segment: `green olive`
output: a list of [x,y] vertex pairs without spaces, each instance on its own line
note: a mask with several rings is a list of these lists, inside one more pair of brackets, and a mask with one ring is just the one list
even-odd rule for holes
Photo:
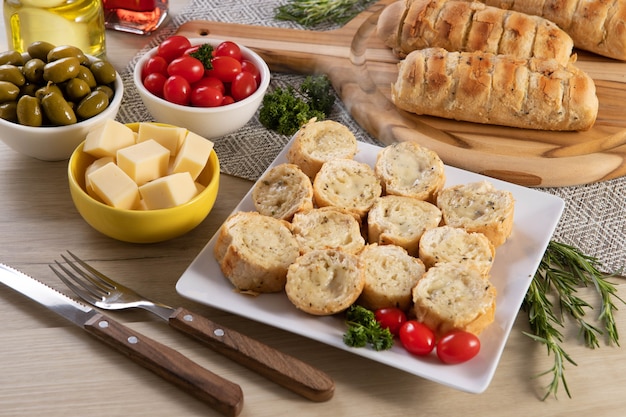
[[110,102],[112,100],[115,94],[113,89],[111,87],[104,85],[99,85],[93,90],[98,91],[103,91],[107,96]]
[[43,77],[45,81],[49,81],[55,83],[61,83],[77,76],[79,71],[80,63],[77,57],[68,57],[64,58],[61,58],[55,61],[47,63],[44,67]]
[[45,115],[52,124],[61,126],[66,125],[75,124],[77,120],[75,113],[69,103],[65,99],[62,94],[54,92],[45,95],[41,100],[41,104]]
[[55,93],[59,94],[63,97],[63,93],[59,86],[55,84],[49,84],[45,85],[36,90],[36,92],[35,96],[39,98],[41,100],[46,95],[51,93]]
[[94,89],[98,84],[93,74],[89,68],[81,65],[79,69],[79,74],[75,77],[85,81],[91,89]]
[[104,61],[95,61],[90,67],[91,70],[98,84],[110,84],[114,82],[116,78],[116,71],[112,64],[108,62]]
[[26,80],[19,67],[14,65],[6,64],[4,65],[0,65],[0,81],[7,81],[13,83],[19,87],[25,84]]
[[109,105],[109,101],[108,97],[105,92],[99,91],[93,91],[82,100],[79,103],[76,109],[76,113],[80,119],[87,119],[92,117],[100,113],[106,109]]
[[18,101],[16,110],[18,122],[23,125],[37,127],[41,126],[43,122],[43,116],[40,99],[30,96],[22,96]]
[[48,52],[47,57],[47,62],[49,63],[58,60],[62,58],[73,57],[77,58],[82,65],[89,65],[90,61],[89,60],[80,48],[73,46],[65,45],[55,47]]
[[0,53],[0,65],[8,64],[13,65],[20,66],[24,64],[24,60],[21,53],[14,50],[9,50]]
[[27,95],[35,97],[36,95],[37,90],[39,89],[39,85],[37,84],[31,83],[27,83],[20,87],[20,96],[25,95]]
[[41,84],[44,83],[43,74],[43,69],[45,65],[44,61],[38,58],[33,58],[24,63],[22,70],[22,72],[27,81],[31,83],[37,83]]
[[79,101],[89,94],[91,92],[91,88],[89,86],[84,80],[77,78],[71,78],[65,85],[65,96],[68,100],[73,101]]
[[0,118],[13,122],[17,122],[17,101],[9,101],[11,102],[0,103]]
[[20,88],[14,84],[10,82],[6,81],[0,81],[0,103],[12,101],[16,101],[18,97],[20,92]]
[[50,51],[56,46],[48,42],[42,41],[37,41],[30,44],[27,48],[28,55],[32,58],[40,59],[47,62],[47,56]]

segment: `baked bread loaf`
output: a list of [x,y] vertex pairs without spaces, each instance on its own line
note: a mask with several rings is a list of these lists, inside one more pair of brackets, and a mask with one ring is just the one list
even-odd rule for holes
[[422,200],[434,202],[436,195],[443,187],[446,179],[442,160],[435,152],[411,141],[404,141],[395,143],[387,146],[378,153],[374,169],[383,187],[383,193],[389,195],[397,195],[413,197]]
[[320,249],[336,249],[356,254],[362,250],[365,245],[365,240],[361,234],[361,225],[354,215],[346,211],[332,207],[324,207],[301,212],[295,214],[292,221],[292,232],[296,239],[300,247],[302,253],[313,250]]
[[219,230],[214,249],[214,255],[224,275],[233,285],[237,290],[260,293],[279,292],[283,290],[286,281],[287,269],[299,255],[299,247],[289,228],[288,222],[254,212],[237,212],[229,217]]
[[344,209],[362,218],[366,215],[373,203],[382,194],[382,187],[374,171],[368,164],[349,159],[333,159],[324,163],[313,181],[314,201],[319,207],[331,206]]
[[301,211],[313,208],[313,189],[311,180],[297,165],[285,163],[274,166],[267,170],[263,175],[256,183],[252,192],[252,199],[256,210],[262,214],[284,220],[290,221],[295,213]]
[[626,60],[626,3],[622,0],[590,0],[586,1],[572,0],[547,0],[541,1],[519,0],[515,1],[509,0],[478,0],[486,4],[529,14],[543,17],[553,22],[570,35],[574,42],[575,47],[593,52],[604,56],[621,60]]
[[419,257],[423,262],[427,269],[441,263],[453,263],[462,265],[466,265],[470,264],[476,267],[483,275],[487,276],[491,269],[495,255],[495,247],[484,234],[475,232],[469,232],[464,229],[445,225],[440,227],[427,230],[422,236],[419,245]]
[[292,144],[288,150],[286,157],[289,162],[298,165],[310,178],[314,178],[317,173],[320,169],[323,163],[331,159],[339,158],[352,159],[357,151],[357,142],[353,133],[343,124],[330,120],[317,121],[316,119],[312,119],[298,130],[295,135]]
[[496,189],[491,182],[484,181],[453,186],[442,190],[437,199],[437,205],[442,212],[444,224],[454,227],[462,228],[470,232],[478,232],[484,234],[495,247],[502,245],[510,235],[512,231],[514,214],[514,199],[512,194],[508,191]]
[[377,34],[399,57],[404,57],[414,50],[437,47],[452,51],[481,51],[496,54],[508,54],[521,58],[554,59],[562,65],[566,65],[570,60],[574,43],[571,37],[554,23],[541,17],[495,7],[488,6],[479,2],[470,2],[462,0],[408,0],[393,3],[385,8],[378,21]]
[[377,199],[368,213],[367,223],[369,243],[377,243],[381,245],[394,244],[404,248],[411,256],[418,256],[419,241],[426,230],[438,227],[442,219],[442,213],[438,207],[428,202],[405,196],[386,195]]
[[397,81],[392,86],[391,99],[397,107],[408,112],[478,123],[491,124],[530,129],[573,131],[588,130],[595,122],[598,111],[598,101],[594,82],[588,75],[572,64],[563,66],[552,60],[515,58],[509,55],[498,55],[482,52],[449,52],[441,48],[430,48],[412,52],[398,64],[399,70]]
[[412,291],[416,319],[422,322],[434,331],[438,338],[451,330],[462,330],[478,335],[485,328],[494,321],[496,304],[496,288],[477,269],[450,263],[443,263],[427,270]]
[[356,301],[361,293],[364,285],[364,275],[362,270],[359,266],[358,256],[342,251],[331,249],[310,251],[300,256],[288,269],[285,291],[290,301],[299,309],[307,313],[315,315],[330,315],[338,313],[346,309]]
[[389,307],[396,307],[408,312],[412,304],[412,290],[425,271],[425,267],[421,260],[409,255],[404,248],[394,245],[382,245],[372,244],[365,247],[359,255],[360,265],[364,272],[365,282],[363,290],[357,302],[361,305],[371,310]]

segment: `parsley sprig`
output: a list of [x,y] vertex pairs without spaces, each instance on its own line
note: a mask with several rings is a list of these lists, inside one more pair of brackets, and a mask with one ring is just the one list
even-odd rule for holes
[[348,328],[343,337],[344,343],[349,346],[354,347],[364,347],[370,344],[374,350],[378,351],[390,349],[393,345],[393,336],[388,328],[382,328],[379,322],[376,320],[374,312],[358,305],[352,305],[346,312],[346,322]]
[[[606,335],[606,343],[619,345],[619,337],[614,315],[617,310],[616,302],[626,303],[617,294],[617,289],[607,278],[616,277],[616,274],[607,275],[600,270],[601,266],[597,258],[586,255],[573,246],[551,241],[534,276],[524,300],[523,307],[527,312],[532,333],[524,333],[534,340],[545,345],[549,354],[554,356],[553,366],[538,376],[552,374],[552,379],[548,385],[543,400],[552,394],[556,397],[561,383],[567,395],[571,398],[571,394],[567,385],[564,372],[567,363],[577,366],[576,362],[566,353],[562,345],[564,338],[561,331],[565,326],[564,318],[570,316],[577,325],[581,336],[586,346],[592,349],[600,347],[601,336]],[[602,327],[595,326],[585,319],[586,313],[594,307],[578,296],[576,288],[594,286],[601,299],[601,308],[597,318]]]
[[275,17],[280,20],[287,20],[296,22],[304,26],[310,27],[327,22],[339,24],[343,24],[350,20],[376,0],[290,0],[287,4],[277,7],[275,13]]

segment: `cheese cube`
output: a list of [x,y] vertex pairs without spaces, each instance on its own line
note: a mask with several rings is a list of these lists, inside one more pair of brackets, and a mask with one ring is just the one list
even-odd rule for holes
[[119,150],[117,153],[117,165],[131,178],[140,186],[147,182],[163,176],[167,174],[168,167],[170,156],[169,150],[153,140],[147,140]]
[[111,162],[115,162],[114,158],[109,156],[110,157],[105,157],[97,159],[88,166],[85,171],[85,188],[88,194],[94,198],[99,199],[99,197],[95,193],[89,179],[89,175],[97,170],[102,167]]
[[183,204],[192,199],[197,193],[197,188],[189,172],[184,173],[177,173],[156,179],[139,187],[139,191],[145,205],[149,209],[159,209],[168,208]]
[[172,156],[176,155],[181,144],[185,136],[187,130],[185,128],[164,126],[147,123],[140,123],[139,126],[137,138],[137,143],[143,142],[149,140],[154,140],[169,150]]
[[114,162],[110,162],[89,174],[89,181],[94,191],[101,200],[105,203],[116,208],[129,209],[135,208],[139,201],[139,193],[137,184],[121,169]]
[[177,155],[176,156],[170,171],[172,173],[189,172],[195,181],[206,165],[214,145],[212,142],[192,132],[188,132]]
[[135,144],[135,134],[129,127],[112,119],[108,119],[100,128],[90,131],[86,136],[83,151],[97,158],[106,157],[115,157],[117,151],[122,148]]

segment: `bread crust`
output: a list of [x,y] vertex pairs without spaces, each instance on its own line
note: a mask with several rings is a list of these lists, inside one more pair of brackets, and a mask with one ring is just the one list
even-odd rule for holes
[[438,338],[452,330],[462,330],[478,335],[490,324],[494,321],[496,305],[496,288],[476,269],[449,263],[444,263],[427,270],[412,291],[416,318],[433,330]]
[[336,314],[345,310],[357,300],[362,291],[364,284],[364,275],[362,270],[359,266],[357,255],[332,249],[310,251],[298,257],[288,270],[285,291],[290,301],[299,309],[307,313],[320,316]]
[[533,129],[563,131],[578,131],[590,129],[596,121],[599,105],[594,82],[587,74],[572,64],[563,66],[552,60],[526,59],[480,52],[450,52],[440,48],[430,48],[412,52],[398,64],[399,72],[397,80],[392,86],[391,99],[397,107],[408,112],[478,123]]
[[254,212],[237,212],[229,217],[219,230],[214,249],[214,255],[224,275],[233,285],[238,290],[260,293],[281,292],[285,286],[287,270],[299,255],[299,247],[289,228],[290,223]]
[[292,144],[286,154],[288,162],[298,165],[304,173],[313,179],[321,167],[323,163],[329,160],[337,158],[352,159],[357,151],[357,142],[353,133],[343,124],[330,120],[317,121],[316,119],[312,119],[298,130],[295,135]]
[[438,207],[428,202],[405,196],[386,195],[378,198],[370,210],[367,218],[368,242],[383,245],[392,244],[402,247],[412,256],[418,257],[420,239],[427,230],[437,227],[442,220],[442,213]]
[[275,166],[267,170],[263,175],[255,184],[253,188],[252,195],[253,203],[257,211],[262,214],[284,220],[291,221],[295,213],[313,208],[313,189],[311,180],[297,165],[293,164],[283,163]]
[[493,184],[487,181],[456,185],[445,189],[438,196],[437,205],[442,212],[444,224],[454,227],[462,228],[470,232],[476,232],[484,234],[495,247],[502,245],[510,235],[513,227],[514,213],[514,199],[512,194],[508,191],[496,189]]
[[412,290],[427,268],[420,259],[409,255],[405,249],[396,245],[385,245],[369,244],[359,255],[359,261],[365,277],[365,282],[363,290],[357,302],[361,305],[371,310],[390,307],[395,307],[407,312],[412,307]]

